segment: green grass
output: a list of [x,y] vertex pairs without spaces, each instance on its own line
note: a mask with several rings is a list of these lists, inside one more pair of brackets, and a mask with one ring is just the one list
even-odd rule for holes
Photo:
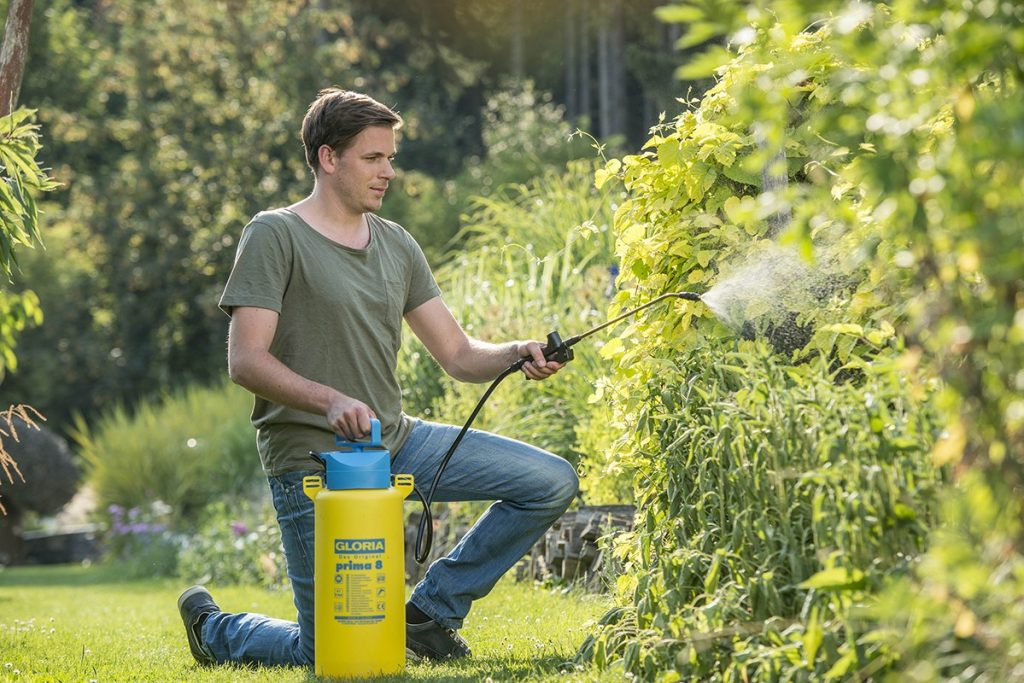
[[[115,567],[60,566],[0,569],[0,681],[172,681],[195,682],[220,681],[315,681],[311,671],[301,668],[197,667],[190,656],[175,602],[184,585],[173,579],[123,581]],[[461,632],[473,646],[474,656],[469,660],[451,664],[410,664],[405,676],[379,679],[386,681],[622,681],[622,670],[602,673],[586,670],[562,672],[559,665],[570,659],[595,622],[609,606],[608,598],[572,592],[567,593],[503,579],[489,596],[477,602]],[[257,587],[213,587],[214,596],[222,607],[235,611],[254,611],[281,618],[295,618],[290,592],[271,592]]]

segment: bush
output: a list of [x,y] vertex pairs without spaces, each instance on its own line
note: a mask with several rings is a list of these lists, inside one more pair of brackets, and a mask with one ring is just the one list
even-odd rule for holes
[[[831,89],[865,77],[831,51],[832,24],[790,34],[767,12],[739,56],[721,69],[719,81],[694,108],[654,131],[644,153],[612,160],[595,175],[598,185],[621,180],[632,194],[615,215],[623,290],[614,303],[624,309],[667,291],[689,289],[705,293],[704,301],[654,311],[605,350],[620,366],[607,388],[622,423],[635,426],[625,451],[636,472],[637,530],[618,548],[628,572],[618,580],[622,609],[583,652],[605,666],[617,661],[644,680],[671,669],[667,680],[842,680],[857,670],[876,672],[892,662],[893,652],[874,637],[858,606],[876,598],[888,573],[908,573],[926,546],[941,477],[928,456],[941,430],[933,400],[937,392],[896,330],[913,310],[902,294],[913,274],[893,266],[911,246],[909,236],[888,226],[895,209],[860,183],[876,148],[856,130],[842,147],[827,122],[842,121],[843,104]],[[944,113],[936,109],[918,123],[933,134],[944,129]]]
[[923,549],[932,522],[940,474],[925,457],[934,437],[934,415],[907,390],[906,382],[885,361],[864,366],[864,374],[846,382],[821,359],[794,367],[761,342],[738,342],[732,351],[702,347],[660,364],[658,376],[633,389],[643,409],[628,459],[637,471],[638,518],[636,530],[618,542],[617,551],[629,569],[617,584],[621,595],[631,603],[633,629],[623,650],[598,656],[600,665],[624,655],[628,667],[644,677],[670,667],[695,679],[709,680],[728,671],[779,671],[788,665],[786,651],[814,638],[819,654],[805,643],[806,668],[820,676],[842,658],[860,656],[839,625],[851,619],[849,609],[895,573],[904,573]]
[[132,413],[120,406],[97,419],[96,427],[90,428],[80,419],[75,437],[87,467],[87,478],[94,489],[101,509],[116,505],[126,508],[143,508],[158,500],[169,506],[174,527],[183,529],[195,522],[199,513],[213,502],[230,497],[250,497],[262,478],[253,429],[248,419],[252,399],[249,393],[231,383],[213,387],[192,387],[157,401],[142,401]]
[[9,487],[5,485],[2,491],[4,504],[8,507],[7,513],[18,519],[26,512],[33,512],[44,516],[56,513],[72,498],[77,490],[81,475],[79,462],[67,445],[66,441],[42,424],[30,423],[12,414],[9,424],[4,418],[2,428],[7,436],[3,441],[4,448],[16,464],[21,476],[13,476]]
[[249,503],[229,504],[220,500],[209,506],[203,513],[199,527],[184,543],[179,558],[179,575],[192,583],[241,584],[256,584],[271,588],[279,588],[287,585],[287,569],[279,527],[273,507],[267,504],[257,505]]

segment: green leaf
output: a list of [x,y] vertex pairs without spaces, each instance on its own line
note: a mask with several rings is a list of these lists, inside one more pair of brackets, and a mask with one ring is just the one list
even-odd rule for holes
[[865,576],[862,571],[843,567],[836,567],[820,571],[799,584],[799,588],[829,591],[846,591],[864,588],[865,582]]
[[603,359],[613,359],[618,356],[621,355],[625,348],[623,342],[620,338],[616,337],[611,339],[600,349],[599,354]]
[[698,80],[711,77],[718,69],[727,64],[733,59],[734,54],[727,49],[719,45],[714,45],[695,57],[688,63],[678,68],[676,72],[676,77],[681,80]]
[[676,42],[676,47],[680,49],[685,49],[699,45],[717,36],[721,35],[723,31],[723,27],[719,24],[706,22],[694,22],[689,24],[687,32]]
[[824,639],[824,632],[820,620],[820,609],[816,608],[811,610],[810,618],[802,635],[801,640],[804,649],[805,663],[808,668],[813,669],[813,665],[819,648]]
[[742,164],[738,164],[734,162],[731,165],[725,166],[722,170],[723,175],[736,182],[760,188],[761,186],[761,178],[759,174],[750,172],[744,169]]
[[852,650],[847,652],[839,659],[833,665],[824,675],[826,680],[846,680],[850,667],[856,663],[856,651]]
[[864,331],[862,326],[854,323],[834,323],[836,324],[825,325],[821,327],[821,330],[825,332],[833,332],[838,334],[849,335],[860,337],[864,335]]
[[704,9],[694,6],[688,5],[674,4],[655,8],[654,15],[658,20],[667,23],[690,23],[702,20],[707,17],[707,13]]

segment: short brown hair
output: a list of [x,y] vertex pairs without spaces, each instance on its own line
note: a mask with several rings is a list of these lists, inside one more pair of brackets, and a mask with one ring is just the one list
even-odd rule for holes
[[315,174],[319,167],[318,150],[324,144],[340,153],[349,147],[355,137],[367,127],[376,125],[389,126],[395,129],[401,127],[403,120],[397,112],[364,94],[333,87],[321,90],[310,105],[303,120],[301,132],[307,163]]

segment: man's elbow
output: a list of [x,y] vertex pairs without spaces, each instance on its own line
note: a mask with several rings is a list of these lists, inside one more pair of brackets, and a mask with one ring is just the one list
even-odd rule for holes
[[469,362],[469,356],[465,355],[455,355],[457,356],[446,363],[442,364],[444,371],[453,379],[460,382],[473,383],[480,383],[486,381],[486,377],[481,376],[479,370]]
[[249,388],[251,375],[250,366],[243,354],[229,354],[228,359],[228,375],[231,381],[236,384],[245,388]]

